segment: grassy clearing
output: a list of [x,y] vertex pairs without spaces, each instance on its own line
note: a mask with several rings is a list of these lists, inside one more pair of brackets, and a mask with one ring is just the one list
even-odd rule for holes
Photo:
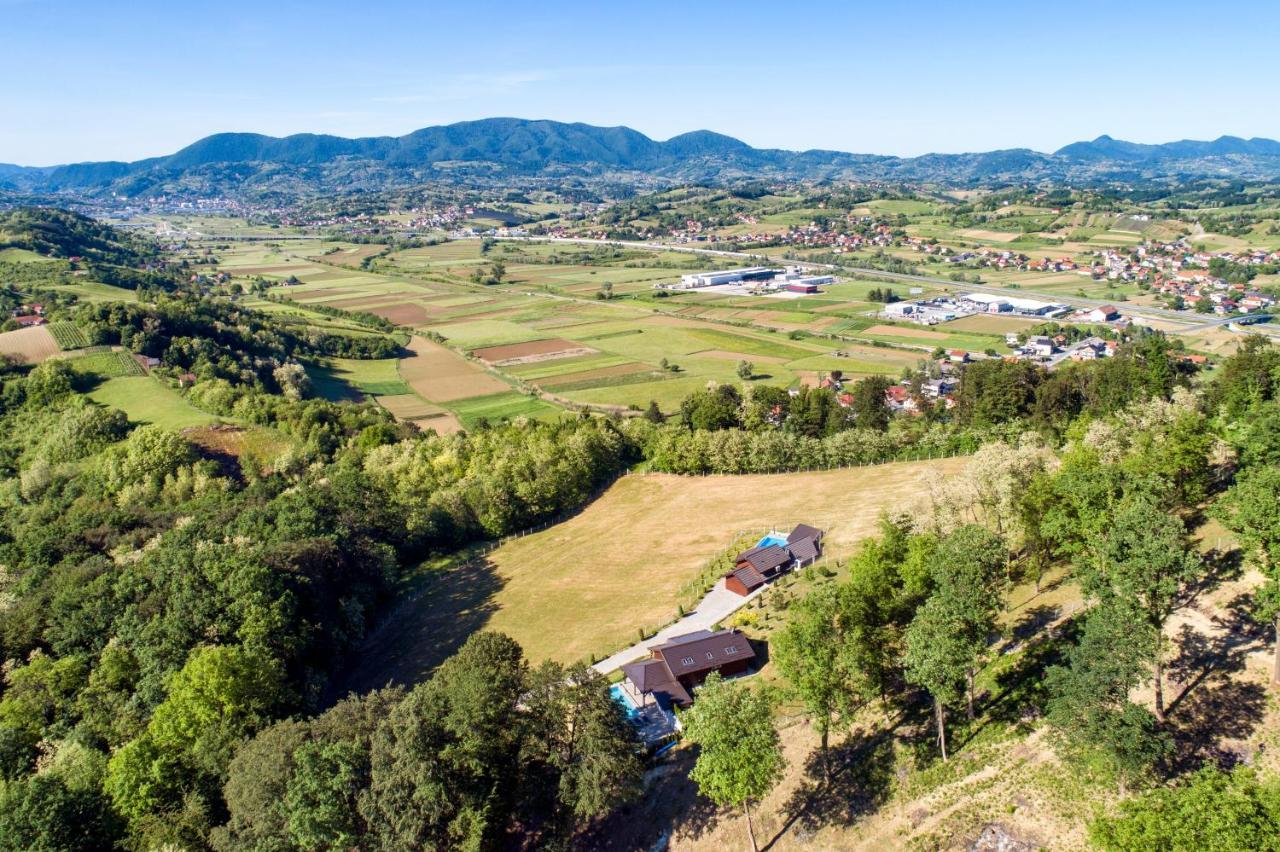
[[[966,464],[963,458],[821,472],[760,476],[686,477],[659,475],[624,477],[578,515],[546,530],[505,543],[481,562],[450,570],[430,570],[418,604],[405,610],[377,641],[393,651],[389,655],[371,654],[349,688],[368,688],[388,681],[413,682],[422,678],[476,629],[505,630],[522,644],[531,660],[552,659],[570,661],[608,653],[635,640],[638,627],[657,627],[675,618],[682,588],[699,574],[706,561],[728,547],[742,531],[808,521],[826,529],[829,555],[847,555],[859,540],[875,533],[879,511],[911,502],[926,471],[954,472]],[[767,494],[769,499],[744,499],[743,494]],[[662,559],[652,559],[653,550],[660,548]]]
[[124,411],[131,421],[140,424],[153,424],[176,430],[213,424],[220,419],[193,407],[175,391],[155,378],[144,376],[122,376],[108,379],[88,394],[97,403]]
[[318,394],[326,399],[337,401],[346,400],[359,400],[366,396],[409,394],[410,389],[398,372],[398,359],[365,360],[333,358],[308,366],[307,371]]

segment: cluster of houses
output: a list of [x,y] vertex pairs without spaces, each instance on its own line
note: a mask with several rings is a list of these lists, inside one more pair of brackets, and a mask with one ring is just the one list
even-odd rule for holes
[[[963,350],[953,349],[931,365],[929,374],[920,376],[918,382],[905,381],[889,386],[885,392],[885,401],[891,411],[918,414],[921,409],[920,402],[925,401],[935,405],[940,404],[949,409],[955,406],[954,392],[959,388],[959,376],[965,365],[977,357]],[[821,378],[817,386],[833,391],[840,407],[849,408],[854,404],[854,394],[845,388],[842,374],[837,371]]]
[[1216,260],[1247,267],[1280,265],[1280,252],[1260,249],[1214,252],[1195,251],[1184,239],[1168,242],[1148,241],[1129,249],[1106,249],[1095,253],[1093,263],[1082,271],[1096,279],[1117,280],[1145,284],[1154,292],[1171,298],[1187,310],[1200,310],[1220,315],[1260,312],[1271,309],[1276,300],[1272,295],[1256,290],[1241,282],[1230,282],[1211,273],[1211,264]]
[[724,578],[726,589],[742,596],[747,596],[762,586],[784,573],[811,565],[821,556],[823,532],[809,525],[799,524],[785,538],[779,535],[771,534],[765,537],[754,547],[738,555],[734,567]]
[[1006,342],[1015,349],[1014,358],[1021,360],[1031,360],[1043,363],[1050,369],[1068,361],[1072,362],[1089,361],[1115,355],[1120,345],[1116,340],[1107,340],[1093,336],[1071,343],[1065,335],[1048,336],[1044,335],[1031,336],[1020,344],[1016,335],[1009,335]]
[[45,308],[43,304],[34,303],[30,304],[23,304],[12,310],[11,315],[12,320],[21,328],[37,326],[46,324]]

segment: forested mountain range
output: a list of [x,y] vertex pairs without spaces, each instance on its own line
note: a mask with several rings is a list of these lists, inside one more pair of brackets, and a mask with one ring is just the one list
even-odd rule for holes
[[511,118],[495,118],[424,128],[400,137],[349,138],[303,133],[281,138],[249,133],[220,133],[200,140],[171,155],[132,162],[91,162],[45,167],[0,164],[0,189],[28,192],[115,193],[131,197],[180,191],[296,195],[335,190],[377,190],[435,180],[461,181],[519,177],[605,177],[634,182],[728,181],[757,178],[913,181],[957,185],[977,185],[1015,181],[1144,181],[1196,176],[1263,178],[1280,176],[1280,141],[1224,136],[1212,141],[1180,141],[1152,146],[1105,137],[1070,144],[1051,154],[1022,149],[956,154],[930,154],[909,158],[822,150],[792,151],[755,148],[735,138],[704,130],[658,141],[630,128]]

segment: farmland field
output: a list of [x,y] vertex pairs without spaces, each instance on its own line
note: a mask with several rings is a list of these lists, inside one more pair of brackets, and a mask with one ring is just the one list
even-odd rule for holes
[[400,361],[399,373],[412,389],[425,399],[434,402],[448,402],[510,390],[510,386],[488,373],[480,366],[469,361],[446,347],[415,335],[406,348],[412,353]]
[[48,325],[49,332],[54,338],[60,348],[64,350],[82,348],[89,346],[89,341],[84,332],[71,322],[55,322]]
[[[389,679],[410,684],[426,674],[476,629],[505,631],[520,642],[530,659],[570,661],[608,653],[635,640],[637,626],[657,627],[675,619],[680,588],[742,530],[809,521],[826,529],[828,554],[846,556],[861,538],[874,534],[880,510],[909,504],[919,492],[921,479],[928,471],[957,472],[966,463],[963,458],[821,472],[760,476],[688,477],[657,475],[623,477],[579,515],[539,533],[509,541],[478,563],[429,574],[417,603],[404,609],[399,620],[374,636],[361,660],[382,660],[380,666],[364,665],[343,688],[364,689],[383,685]],[[743,500],[743,493],[768,493],[768,500]],[[652,559],[649,550],[660,542],[664,558]],[[573,631],[565,630],[567,614],[573,614]]]
[[12,331],[0,333],[0,356],[10,356],[23,363],[38,363],[54,355],[58,354],[61,350],[56,340],[49,330],[47,326],[35,326]]
[[461,430],[462,424],[455,414],[441,407],[425,401],[414,393],[380,396],[375,401],[398,419],[410,422],[425,430],[431,429],[440,434],[451,434]]
[[146,372],[134,356],[127,352],[96,352],[94,353],[72,358],[67,362],[76,372],[89,373],[105,378],[125,376],[143,376]]
[[308,373],[318,394],[329,400],[358,400],[366,396],[408,394],[410,390],[397,371],[397,359],[362,360],[354,359],[331,358],[308,366]]

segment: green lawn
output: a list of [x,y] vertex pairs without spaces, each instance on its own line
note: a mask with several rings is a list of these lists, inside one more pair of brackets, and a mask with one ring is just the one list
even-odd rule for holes
[[403,395],[411,392],[397,370],[398,359],[365,360],[332,358],[319,363],[307,366],[307,371],[318,394],[326,399],[337,401],[344,400],[359,400],[362,396],[391,395]]
[[123,376],[108,379],[88,394],[97,403],[124,411],[132,423],[154,424],[175,430],[214,423],[220,419],[190,405],[177,392],[158,380],[147,376]]

